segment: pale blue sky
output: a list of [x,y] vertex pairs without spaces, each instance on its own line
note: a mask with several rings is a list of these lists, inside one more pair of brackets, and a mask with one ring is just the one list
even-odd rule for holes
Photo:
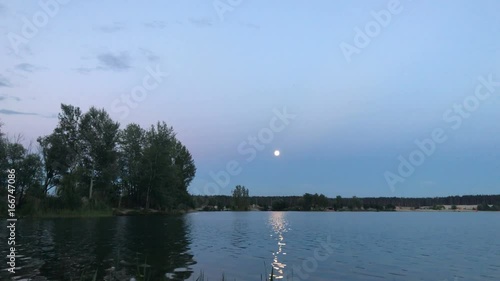
[[[58,9],[34,35],[16,46],[11,43],[14,34],[23,37],[24,17],[31,20],[45,11],[36,1],[0,1],[0,117],[9,136],[22,133],[27,141],[51,132],[56,124],[60,103],[70,103],[86,110],[92,105],[104,108],[123,125],[132,122],[147,126],[162,119],[172,126],[193,154],[199,170],[191,188],[202,193],[205,186],[213,181],[209,173],[224,170],[227,162],[235,160],[240,164],[241,173],[230,177],[229,187],[218,189],[223,194],[229,194],[231,187],[237,184],[246,185],[254,195],[280,195],[316,192],[332,196],[436,196],[461,194],[498,193],[500,189],[500,110],[500,86],[454,131],[442,115],[473,94],[480,75],[500,82],[500,1],[399,1],[400,13],[392,14],[390,21],[348,63],[340,47],[342,41],[354,46],[355,28],[363,29],[374,19],[372,13],[387,9],[390,1],[243,1],[219,17],[213,3],[229,3],[225,1],[102,1],[74,1],[58,5]],[[448,138],[403,182],[397,183],[393,193],[383,176],[386,170],[398,175],[399,154],[406,158],[417,149],[414,141],[430,137],[434,128],[442,128]],[[273,110],[285,108],[297,116],[250,162],[238,150],[239,145],[268,126],[274,115]],[[125,116],[112,104],[141,84],[150,67],[170,74]],[[281,149],[282,155],[278,158],[271,156],[274,149]]]

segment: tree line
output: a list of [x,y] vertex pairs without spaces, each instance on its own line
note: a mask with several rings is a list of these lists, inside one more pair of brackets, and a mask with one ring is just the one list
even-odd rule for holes
[[[19,139],[9,140],[0,129],[0,179],[2,186],[6,186],[6,169],[16,169],[16,192],[17,208],[31,212],[53,209],[76,209],[84,207],[103,208],[139,208],[165,210],[173,210],[193,207],[193,203],[187,189],[196,172],[195,163],[188,149],[178,140],[172,127],[161,121],[145,129],[135,123],[129,124],[122,129],[119,123],[112,120],[105,110],[92,107],[86,112],[82,112],[80,108],[71,105],[61,104],[61,111],[58,115],[58,124],[51,134],[37,138],[37,149],[30,145],[24,148]],[[6,189],[2,189],[3,195],[7,194]]]
[[350,198],[344,198],[340,196],[333,198],[329,198],[322,194],[314,194],[306,193],[302,196],[248,196],[243,200],[241,199],[237,202],[245,202],[246,206],[236,205],[234,193],[235,189],[232,196],[216,195],[218,196],[207,196],[197,195],[193,196],[194,200],[194,204],[196,208],[203,208],[207,210],[240,209],[248,209],[248,206],[253,205],[262,210],[289,211],[312,211],[333,210],[337,211],[348,210],[352,211],[361,210],[392,211],[396,209],[396,206],[403,207],[408,207],[417,209],[424,206],[428,206],[435,210],[442,209],[442,205],[452,205],[452,209],[457,209],[456,205],[478,205],[477,210],[500,210],[500,195],[472,195],[458,196],[418,198],[384,197],[371,197],[359,198],[355,196]]

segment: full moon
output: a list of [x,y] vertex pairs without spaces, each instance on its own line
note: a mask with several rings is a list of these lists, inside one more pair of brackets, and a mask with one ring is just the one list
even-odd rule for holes
[[276,157],[280,155],[280,151],[279,150],[275,150],[274,152],[274,156],[276,156]]

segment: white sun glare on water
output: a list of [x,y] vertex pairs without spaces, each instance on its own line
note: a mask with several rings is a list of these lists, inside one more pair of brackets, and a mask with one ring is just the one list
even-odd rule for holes
[[275,150],[274,152],[274,156],[278,157],[280,155],[280,151],[279,150]]

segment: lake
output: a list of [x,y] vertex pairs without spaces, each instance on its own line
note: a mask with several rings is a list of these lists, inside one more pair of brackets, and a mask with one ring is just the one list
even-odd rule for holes
[[[370,280],[412,280],[439,281],[500,280],[500,213],[496,212],[256,212],[200,212],[177,216],[88,218],[26,219],[18,221],[17,232],[18,255],[17,261],[20,268],[15,275],[9,275],[4,269],[0,276],[3,281],[11,276],[19,279],[38,276],[42,280],[79,280],[80,276],[91,274],[98,270],[99,279],[103,278],[106,269],[125,270],[133,275],[146,266],[151,275],[150,280],[161,280],[165,276],[178,280],[195,280],[201,271],[208,280],[221,280],[222,273],[231,280],[259,280],[272,270],[276,278],[286,280],[337,280],[341,281]],[[2,241],[6,241],[6,228],[4,224],[0,233]],[[0,252],[5,257],[9,246],[4,242]],[[1,268],[7,268],[6,259]]]

